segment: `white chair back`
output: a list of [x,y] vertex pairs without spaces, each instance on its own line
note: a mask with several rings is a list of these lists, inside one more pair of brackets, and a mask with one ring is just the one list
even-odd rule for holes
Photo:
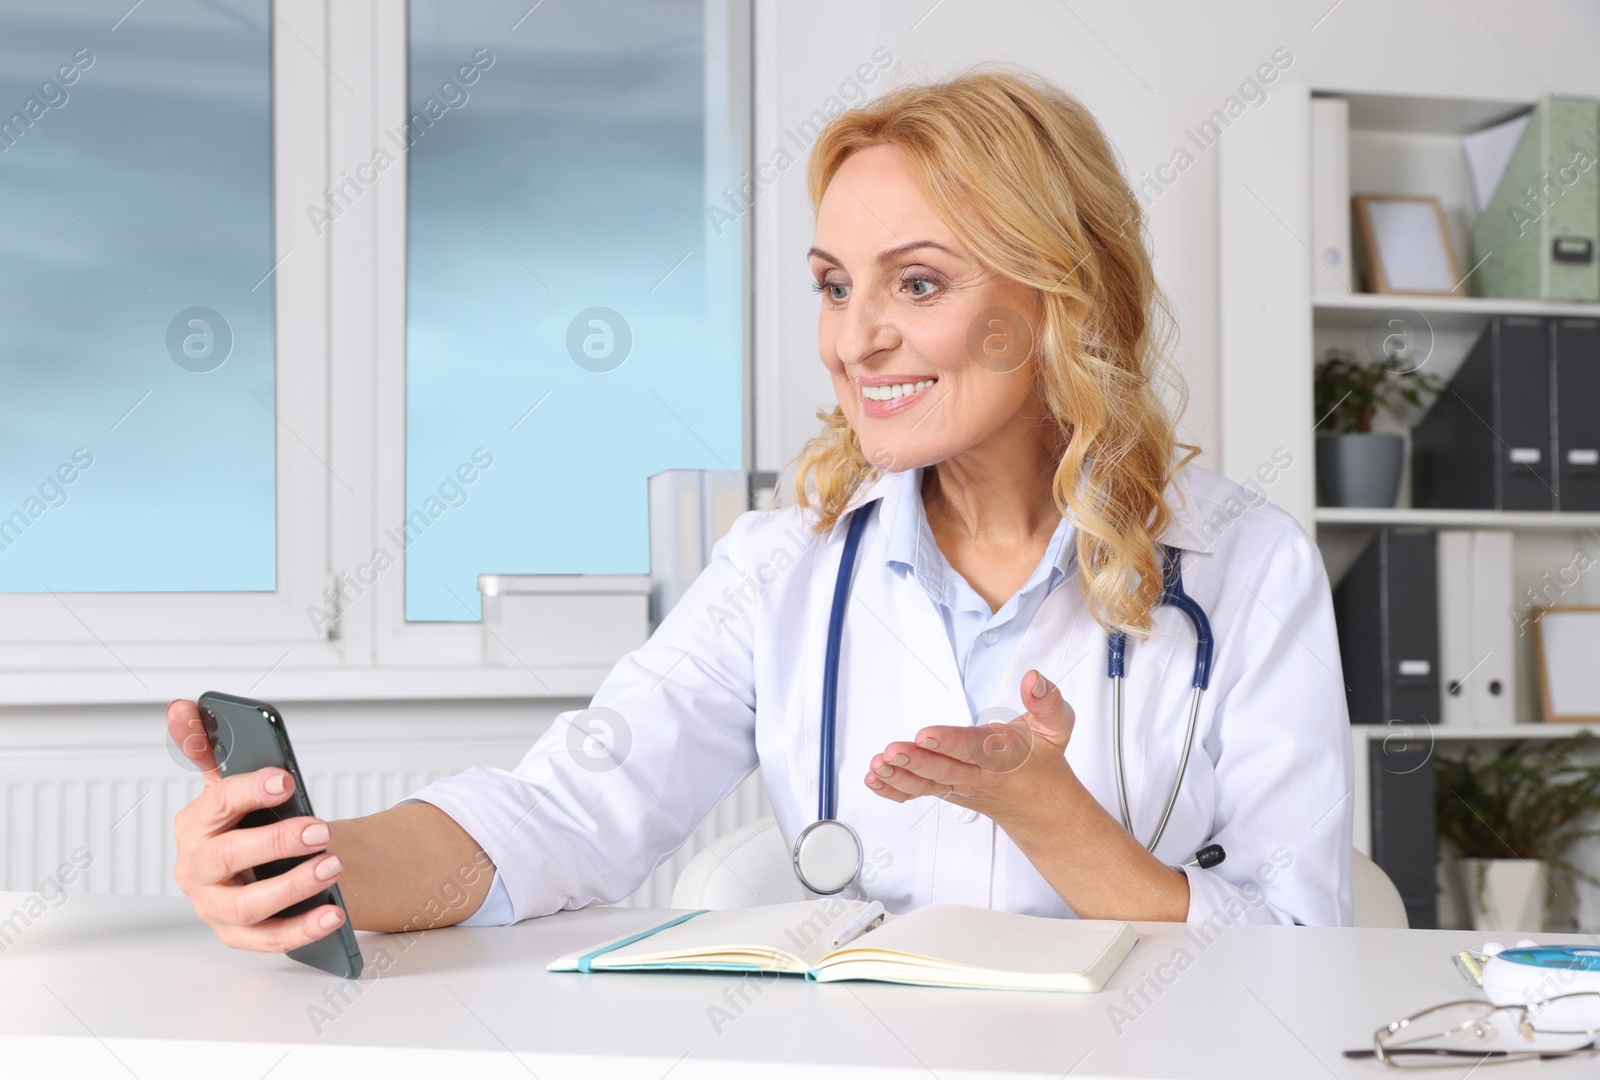
[[1409,929],[1409,919],[1399,891],[1384,871],[1366,855],[1352,848],[1352,874],[1354,926]]
[[678,879],[672,897],[673,908],[702,909],[723,909],[805,900],[811,895],[800,883],[794,872],[790,854],[774,818],[766,816],[717,839],[691,860]]

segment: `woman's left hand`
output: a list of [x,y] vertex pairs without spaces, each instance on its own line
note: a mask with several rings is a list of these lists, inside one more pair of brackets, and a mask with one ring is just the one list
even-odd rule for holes
[[1061,812],[1057,802],[1075,777],[1063,756],[1074,726],[1074,710],[1038,671],[1029,671],[1022,681],[1022,695],[1030,711],[1008,723],[968,727],[936,726],[920,730],[912,741],[893,742],[872,759],[864,783],[877,794],[897,802],[930,795],[980,812],[1004,828]]

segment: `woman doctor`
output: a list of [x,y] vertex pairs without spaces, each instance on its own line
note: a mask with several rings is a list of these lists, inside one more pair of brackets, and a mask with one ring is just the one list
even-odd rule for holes
[[[898,911],[942,901],[1048,916],[1187,921],[1349,924],[1352,811],[1347,716],[1328,585],[1317,547],[1290,517],[1253,492],[1190,463],[1160,398],[1162,302],[1141,237],[1141,212],[1097,123],[1074,98],[1033,77],[988,70],[894,92],[834,119],[813,145],[807,179],[817,219],[809,265],[820,299],[818,348],[839,400],[797,462],[797,505],[740,517],[704,572],[644,646],[617,663],[587,711],[562,715],[515,769],[472,768],[376,815],[338,822],[299,818],[256,829],[233,828],[246,812],[286,801],[292,781],[281,769],[218,778],[176,816],[177,881],[227,945],[282,952],[327,934],[342,918],[331,905],[283,920],[273,914],[337,880],[358,930],[507,922],[626,897],[755,768],[790,845],[823,813],[853,829],[868,866],[845,890]],[[1196,634],[1178,608],[1160,605],[1166,558],[1209,619],[1215,650],[1187,752]],[[826,652],[841,556],[851,531],[860,531],[839,625],[833,760],[820,759]],[[1126,632],[1120,797],[1107,632]],[[191,701],[168,708],[172,737],[211,770]],[[315,854],[289,874],[255,883],[248,870],[270,859]],[[1196,850],[1217,843],[1227,854],[1221,866],[1193,865]],[[1256,472],[1262,484],[1295,463],[1283,453]],[[1182,769],[1182,781],[1154,851],[1148,850]],[[822,783],[836,783],[833,814],[818,805]]]

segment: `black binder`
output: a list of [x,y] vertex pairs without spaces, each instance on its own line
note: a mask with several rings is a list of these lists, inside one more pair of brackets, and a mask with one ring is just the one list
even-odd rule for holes
[[1428,530],[1380,529],[1334,592],[1334,608],[1350,716],[1352,723],[1398,723],[1418,726],[1440,722],[1440,697],[1436,534]]
[[1600,511],[1600,320],[1586,319],[1552,319],[1552,351],[1555,367],[1557,507],[1565,511]]
[[1548,346],[1550,331],[1543,319],[1504,316],[1491,319],[1448,387],[1413,431],[1413,505],[1422,508],[1557,510],[1552,459],[1555,452],[1552,364]]
[[1371,826],[1371,856],[1395,884],[1404,902],[1411,928],[1437,928],[1436,841],[1433,751],[1432,739],[1396,737],[1369,742]]

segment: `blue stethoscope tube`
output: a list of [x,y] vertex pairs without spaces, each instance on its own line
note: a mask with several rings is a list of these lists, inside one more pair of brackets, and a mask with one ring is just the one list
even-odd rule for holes
[[[1201,606],[1185,592],[1182,585],[1180,556],[1176,549],[1163,544],[1164,560],[1161,605],[1176,607],[1188,618],[1196,633],[1196,649],[1191,698],[1184,746],[1173,785],[1159,822],[1145,848],[1153,852],[1165,830],[1179,794],[1192,748],[1201,698],[1209,682],[1214,646],[1209,620]],[[1119,630],[1109,634],[1108,675],[1112,682],[1113,744],[1119,805],[1122,824],[1132,835],[1133,829],[1127,797],[1122,745],[1123,700],[1122,685],[1125,674],[1126,635]]]
[[[832,887],[833,878],[823,881],[807,873],[804,847],[814,832],[822,843],[832,827],[834,833],[848,833],[856,846],[859,871],[859,840],[850,828],[837,820],[836,762],[837,696],[844,621],[859,545],[876,499],[855,509],[850,516],[831,605],[825,650],[820,742],[818,819],[803,831],[794,848],[794,864],[801,881],[814,891],[829,894],[841,891],[848,882]],[[1176,777],[1155,832],[1145,847],[1153,852],[1165,829],[1181,789],[1194,738],[1201,697],[1209,682],[1214,646],[1209,620],[1201,606],[1183,590],[1179,552],[1163,544],[1164,562],[1161,605],[1176,607],[1187,617],[1197,634],[1196,651],[1185,743]],[[1119,631],[1109,635],[1108,674],[1113,686],[1113,742],[1120,812],[1123,826],[1132,834],[1133,830],[1127,799],[1122,749],[1122,686],[1126,663],[1126,635]],[[1220,846],[1211,845],[1197,853],[1196,863],[1203,866],[1217,865],[1224,856]]]
[[835,735],[837,723],[837,691],[841,654],[843,625],[858,548],[872,508],[878,503],[874,500],[853,512],[848,526],[831,606],[825,653],[821,725],[821,745],[818,820],[833,820],[836,812],[835,763]]

